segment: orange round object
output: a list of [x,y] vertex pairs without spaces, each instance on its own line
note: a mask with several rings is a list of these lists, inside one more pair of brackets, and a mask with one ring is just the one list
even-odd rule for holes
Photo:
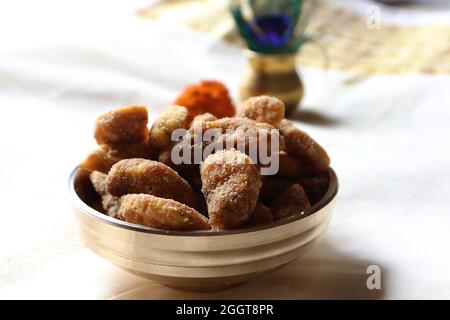
[[199,83],[188,86],[185,89],[175,101],[174,103],[186,107],[189,111],[189,120],[192,120],[196,116],[208,112],[219,118],[226,117],[232,117],[235,113],[235,107],[229,96],[228,90],[221,82],[214,80],[204,80]]

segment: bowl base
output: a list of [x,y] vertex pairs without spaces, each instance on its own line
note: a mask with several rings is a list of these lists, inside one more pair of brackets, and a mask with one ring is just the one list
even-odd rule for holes
[[154,275],[128,269],[127,271],[134,274],[159,283],[161,284],[177,290],[193,292],[211,292],[223,290],[235,287],[243,284],[258,275],[257,273],[236,276],[213,278],[185,278]]
[[206,287],[192,286],[184,287],[186,286],[178,286],[163,284],[166,286],[177,290],[191,292],[214,292],[221,291],[234,288],[242,285],[248,282],[248,280],[245,280],[245,281],[237,283],[219,285],[217,286],[210,286]]
[[150,280],[154,281],[171,288],[178,290],[192,292],[213,292],[225,290],[240,286],[249,281],[272,272],[281,268],[291,262],[287,263],[265,271],[257,273],[253,273],[241,275],[225,277],[209,278],[185,278],[155,275],[128,269],[124,269],[131,273]]

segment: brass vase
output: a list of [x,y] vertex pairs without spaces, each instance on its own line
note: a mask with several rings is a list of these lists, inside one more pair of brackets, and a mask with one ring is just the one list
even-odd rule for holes
[[248,64],[240,86],[240,97],[242,101],[253,96],[264,95],[275,96],[284,102],[286,107],[286,113],[289,114],[298,107],[303,96],[304,88],[300,77],[296,69],[296,54],[262,54],[249,50],[244,52],[248,60]]

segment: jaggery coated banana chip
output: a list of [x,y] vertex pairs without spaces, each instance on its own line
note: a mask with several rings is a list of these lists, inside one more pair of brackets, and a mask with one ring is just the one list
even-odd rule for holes
[[195,127],[193,126],[199,125],[207,121],[214,121],[218,119],[217,117],[212,114],[207,112],[196,116],[194,117],[190,125],[190,127]]
[[95,171],[94,171],[90,173],[89,177],[92,184],[96,192],[101,196],[107,194],[107,183],[106,185],[107,174],[101,172]]
[[196,190],[201,190],[201,182],[199,170],[199,165],[193,163],[187,164],[183,163],[179,164],[174,164],[172,160],[172,148],[168,148],[160,152],[158,159],[158,161],[172,168],[192,186]]
[[278,174],[282,176],[290,177],[294,177],[299,175],[301,168],[301,163],[299,159],[290,155],[287,152],[283,151],[279,153],[279,170]]
[[238,112],[238,116],[247,118],[252,119],[258,122],[262,122],[267,123],[275,127],[279,127],[280,123],[283,119],[285,115],[285,107],[284,103],[280,100],[274,97],[266,96],[259,96],[257,97],[252,97],[246,100],[242,105]]
[[[256,154],[262,148],[264,148],[265,153],[268,157],[274,152],[285,149],[284,139],[276,130],[270,131],[274,128],[262,128],[257,125],[255,126],[238,128],[234,131],[222,135],[217,139],[214,142],[216,148],[225,149],[236,148],[250,156],[252,147]],[[273,145],[272,141],[277,142],[278,146]]]
[[330,164],[330,159],[325,150],[306,133],[297,128],[288,120],[285,119],[281,121],[280,128],[281,135],[283,136],[286,144],[286,150],[289,154],[297,156],[301,159],[309,163],[319,170],[326,170]]
[[134,143],[143,141],[147,138],[148,132],[147,124],[148,122],[148,114],[146,106],[137,105],[133,105],[120,108],[107,112],[99,117],[96,121],[94,136],[98,144]]
[[112,166],[116,163],[121,160],[121,159],[114,150],[111,149],[109,145],[100,145],[97,149],[88,154],[84,161],[80,165],[81,168],[86,170],[93,171],[97,171],[107,173]]
[[154,122],[150,130],[149,137],[150,135],[150,144],[154,147],[161,150],[166,148],[170,145],[171,141],[171,136],[173,131],[180,128],[187,128],[188,124],[188,111],[185,107],[177,105],[172,105],[165,109],[165,110]]
[[293,184],[276,198],[271,205],[271,209],[274,216],[275,220],[281,219],[298,214],[302,214],[306,209],[310,208],[310,203],[304,190],[299,184]]
[[273,126],[267,123],[261,123],[251,119],[245,118],[223,118],[213,121],[208,121],[204,122],[203,130],[214,129],[219,130],[223,133],[227,135],[226,139],[236,139],[239,135],[240,137],[245,136],[245,139],[248,139],[254,132],[259,137],[266,133],[267,137],[267,147],[270,151],[270,146],[272,135],[276,138],[279,145],[279,150],[285,150],[285,143],[284,139]]
[[124,159],[113,165],[108,174],[107,181],[107,188],[108,192],[115,196],[121,196],[127,194],[140,194],[138,193],[150,194],[159,197],[173,199],[192,207],[196,208],[196,196],[188,183],[183,178],[179,176],[177,172],[162,163],[150,160],[137,158],[135,159]]
[[[222,118],[217,120],[201,122],[201,126],[195,126],[190,128],[189,133],[185,135],[181,143],[183,145],[182,150],[188,150],[192,156],[196,150],[200,150],[205,156],[218,150],[234,148],[250,156],[257,166],[263,164],[268,165],[269,158],[276,152],[285,149],[284,139],[274,127],[266,123],[259,123],[251,119],[243,118]],[[209,136],[215,138],[210,139],[203,137],[197,138],[202,134],[208,133]]]
[[310,164],[302,160],[297,157],[291,155],[284,151],[280,151],[279,156],[279,169],[278,173],[280,176],[292,178],[297,177],[309,177],[313,176],[317,174],[317,170]]
[[244,154],[234,149],[222,150],[207,157],[200,167],[200,171],[202,183],[202,191],[205,196],[208,208],[208,212],[212,228],[216,230],[231,229],[244,225],[249,219],[256,206],[261,185],[261,178],[257,169],[250,158]]
[[119,198],[112,195],[107,191],[107,182],[106,184],[107,175],[101,172],[94,171],[90,173],[90,180],[96,191],[101,197],[101,201],[102,207],[108,216],[114,217],[118,217],[119,202]]
[[[224,132],[224,131],[229,130],[234,130],[240,127],[246,126],[249,127],[255,126],[257,122],[251,119],[245,118],[235,117],[231,118],[229,117],[224,117],[226,118],[222,118],[215,120],[209,121],[205,121],[205,125],[203,129],[205,130],[208,129],[219,129]],[[274,128],[272,126],[268,125],[266,125],[270,128]]]
[[273,221],[273,217],[269,208],[262,204],[262,203],[258,202],[250,218],[249,222],[249,226],[253,227],[270,223]]
[[162,198],[147,194],[129,194],[121,197],[120,199],[119,216],[123,219],[128,222],[166,230],[188,231],[199,230],[210,230],[208,219],[192,208],[186,205],[171,199]]
[[107,173],[114,164],[123,159],[132,158],[138,158],[151,159],[155,157],[155,152],[149,144],[148,139],[138,143],[119,144],[111,145],[105,144],[101,145],[87,156],[85,160],[80,165],[80,167],[86,170],[93,171],[99,171],[105,173]]

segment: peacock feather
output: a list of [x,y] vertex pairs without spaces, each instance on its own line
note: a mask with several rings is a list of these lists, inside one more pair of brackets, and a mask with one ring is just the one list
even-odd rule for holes
[[310,0],[306,1],[298,0],[232,0],[230,3],[230,11],[234,19],[239,33],[249,49],[256,52],[268,54],[291,53],[295,53],[306,43],[313,39],[305,30],[315,6],[315,0]]

